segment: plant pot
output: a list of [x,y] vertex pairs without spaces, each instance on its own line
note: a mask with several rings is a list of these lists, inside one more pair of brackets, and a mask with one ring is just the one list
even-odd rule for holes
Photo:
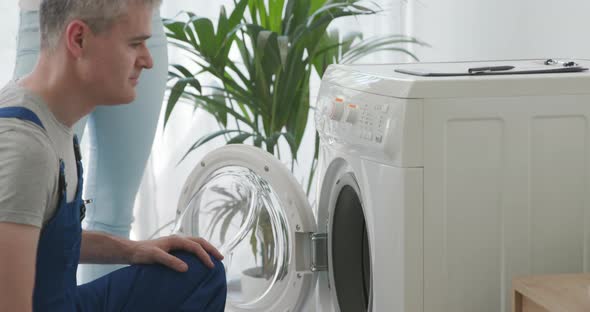
[[242,273],[241,283],[242,297],[245,302],[248,302],[256,300],[267,290],[268,284],[269,281],[264,277],[262,267],[255,267],[244,270]]

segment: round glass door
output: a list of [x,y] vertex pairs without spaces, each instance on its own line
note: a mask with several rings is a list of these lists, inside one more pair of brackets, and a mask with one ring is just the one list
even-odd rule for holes
[[224,166],[209,174],[205,181],[189,200],[186,209],[183,211],[175,231],[188,235],[202,237],[218,247],[225,257],[224,263],[228,282],[228,292],[227,303],[229,307],[252,309],[266,296],[283,283],[287,283],[284,278],[290,274],[288,264],[292,256],[289,249],[291,237],[288,223],[276,192],[270,184],[251,169],[241,166]]

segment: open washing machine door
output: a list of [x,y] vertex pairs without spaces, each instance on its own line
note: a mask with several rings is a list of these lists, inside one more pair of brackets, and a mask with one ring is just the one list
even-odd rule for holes
[[176,223],[174,233],[202,237],[218,247],[225,257],[224,262],[228,284],[228,293],[226,311],[300,311],[315,287],[316,277],[315,271],[326,267],[326,263],[320,263],[314,255],[325,245],[325,236],[314,236],[317,227],[312,210],[302,189],[289,170],[274,156],[258,148],[246,145],[227,145],[208,154],[192,172],[184,185],[178,206]]

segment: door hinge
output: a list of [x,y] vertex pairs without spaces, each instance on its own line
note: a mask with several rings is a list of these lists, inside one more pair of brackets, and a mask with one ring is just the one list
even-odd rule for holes
[[328,271],[328,238],[327,233],[296,233],[296,265],[297,271],[309,272]]
[[312,260],[311,271],[315,272],[318,271],[328,271],[328,238],[327,233],[317,233],[315,234],[311,234]]

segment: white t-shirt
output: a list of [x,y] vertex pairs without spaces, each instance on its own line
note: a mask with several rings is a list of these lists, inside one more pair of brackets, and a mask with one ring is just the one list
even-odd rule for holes
[[59,167],[59,158],[64,160],[67,189],[67,202],[74,200],[77,184],[77,174],[75,158],[73,147],[73,130],[58,121],[41,98],[11,80],[0,92],[0,107],[18,106],[28,108],[38,116],[46,130],[40,128],[31,122],[12,118],[0,118],[0,221],[31,225],[41,227],[53,216],[56,210],[59,198],[58,189]]
[[41,0],[19,0],[19,5],[22,11],[23,10],[38,10],[40,6]]

